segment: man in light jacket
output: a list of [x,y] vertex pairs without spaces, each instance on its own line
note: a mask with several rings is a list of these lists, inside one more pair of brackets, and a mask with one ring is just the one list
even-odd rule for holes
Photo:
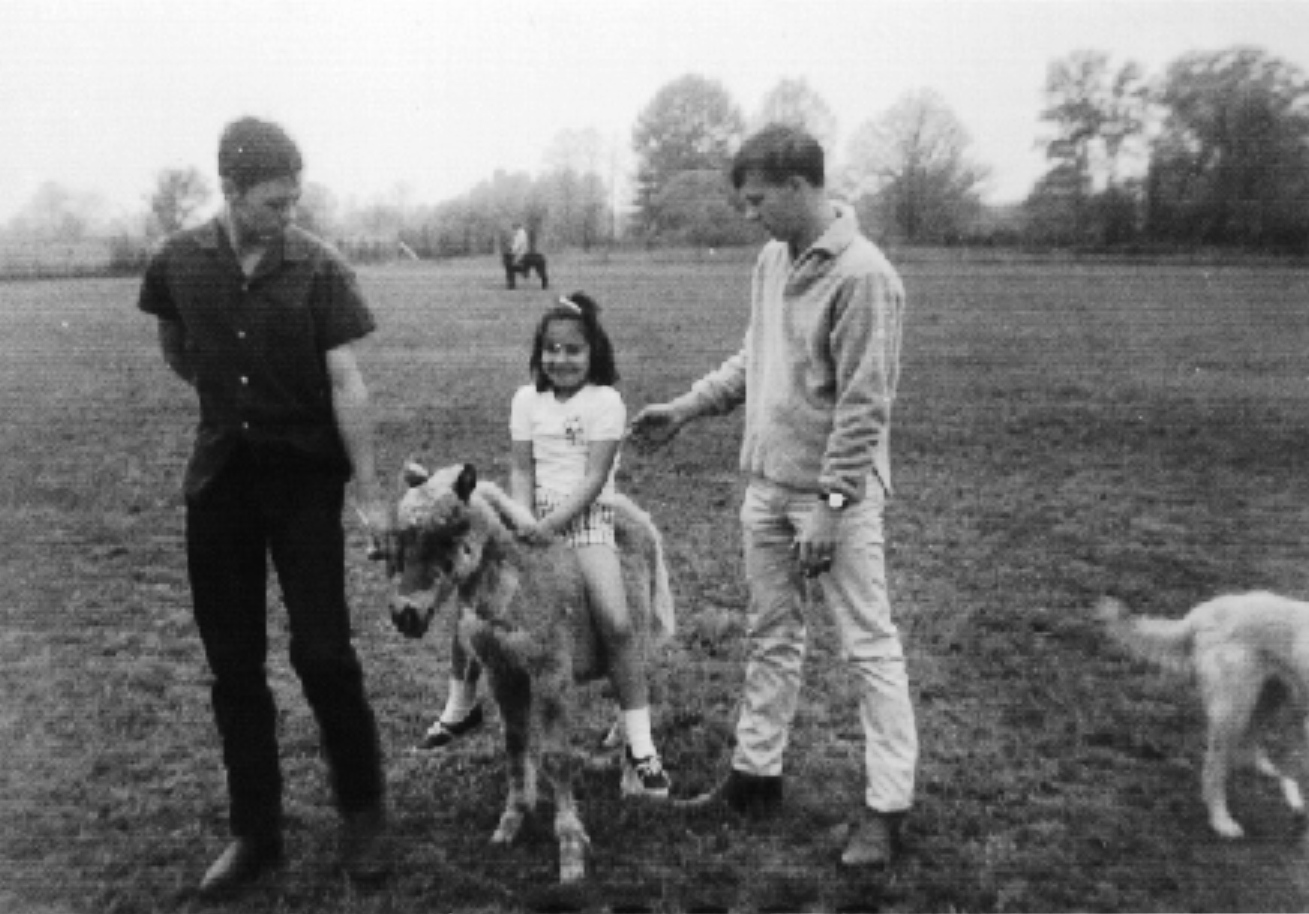
[[890,490],[888,434],[897,381],[905,292],[897,273],[874,244],[860,233],[854,212],[825,195],[823,150],[811,136],[793,128],[772,125],[747,140],[733,161],[732,182],[746,205],[747,217],[762,224],[773,239],[759,254],[752,278],[751,317],[742,349],[672,402],[645,407],[631,423],[634,442],[647,449],[665,445],[690,420],[746,407],[741,466],[749,481],[741,511],[746,567],[751,594],[749,662],[731,769],[725,780],[701,801],[718,800],[741,812],[769,812],[781,803],[783,757],[799,696],[806,639],[804,576],[817,579],[836,623],[847,663],[855,676],[865,740],[866,793],[841,862],[851,866],[887,866],[895,855],[902,818],[912,804],[918,745],[903,649],[889,606],[884,562],[883,509]]

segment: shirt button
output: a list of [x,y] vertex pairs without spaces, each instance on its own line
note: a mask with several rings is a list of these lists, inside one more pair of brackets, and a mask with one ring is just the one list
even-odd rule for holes
[[238,330],[236,336],[237,334],[238,339],[244,340],[246,337],[246,332],[242,330]]
[[249,385],[249,380],[247,376],[241,376],[240,381],[242,385]]

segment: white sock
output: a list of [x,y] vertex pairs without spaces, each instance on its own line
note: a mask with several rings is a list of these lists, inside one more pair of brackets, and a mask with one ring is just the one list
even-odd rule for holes
[[652,738],[649,706],[623,711],[622,716],[628,744],[632,754],[637,760],[657,754]]
[[452,677],[449,681],[449,688],[446,706],[439,719],[446,724],[453,724],[461,722],[477,707],[477,688],[476,683],[470,683],[460,679]]

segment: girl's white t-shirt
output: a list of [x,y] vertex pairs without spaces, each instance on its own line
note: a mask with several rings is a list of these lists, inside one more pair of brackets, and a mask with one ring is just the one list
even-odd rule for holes
[[[578,488],[585,476],[588,446],[593,442],[622,440],[626,424],[626,408],[621,396],[614,387],[587,384],[566,401],[559,401],[552,390],[538,391],[533,384],[520,387],[512,399],[510,424],[511,440],[532,443],[536,492],[554,501],[567,497]],[[610,501],[614,493],[614,478],[618,465],[617,456],[605,485],[596,501],[604,503]]]

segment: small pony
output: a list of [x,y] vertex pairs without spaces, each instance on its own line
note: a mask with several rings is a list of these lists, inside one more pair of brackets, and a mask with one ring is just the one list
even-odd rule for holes
[[[536,805],[538,769],[552,786],[556,802],[555,830],[560,846],[560,882],[572,882],[584,876],[587,835],[577,811],[572,785],[579,765],[568,744],[577,683],[592,681],[608,671],[602,643],[592,626],[583,577],[572,550],[562,542],[541,546],[519,542],[514,531],[532,515],[493,482],[479,482],[473,465],[451,466],[431,474],[411,463],[404,474],[409,486],[397,509],[397,541],[388,571],[394,583],[389,605],[394,625],[408,637],[422,637],[439,606],[453,606],[458,615],[456,634],[460,646],[484,668],[503,723],[509,778],[509,796],[491,842],[508,843],[517,835],[525,816]],[[634,630],[645,654],[671,638],[676,624],[661,538],[650,516],[621,494],[614,501],[616,535]]]

